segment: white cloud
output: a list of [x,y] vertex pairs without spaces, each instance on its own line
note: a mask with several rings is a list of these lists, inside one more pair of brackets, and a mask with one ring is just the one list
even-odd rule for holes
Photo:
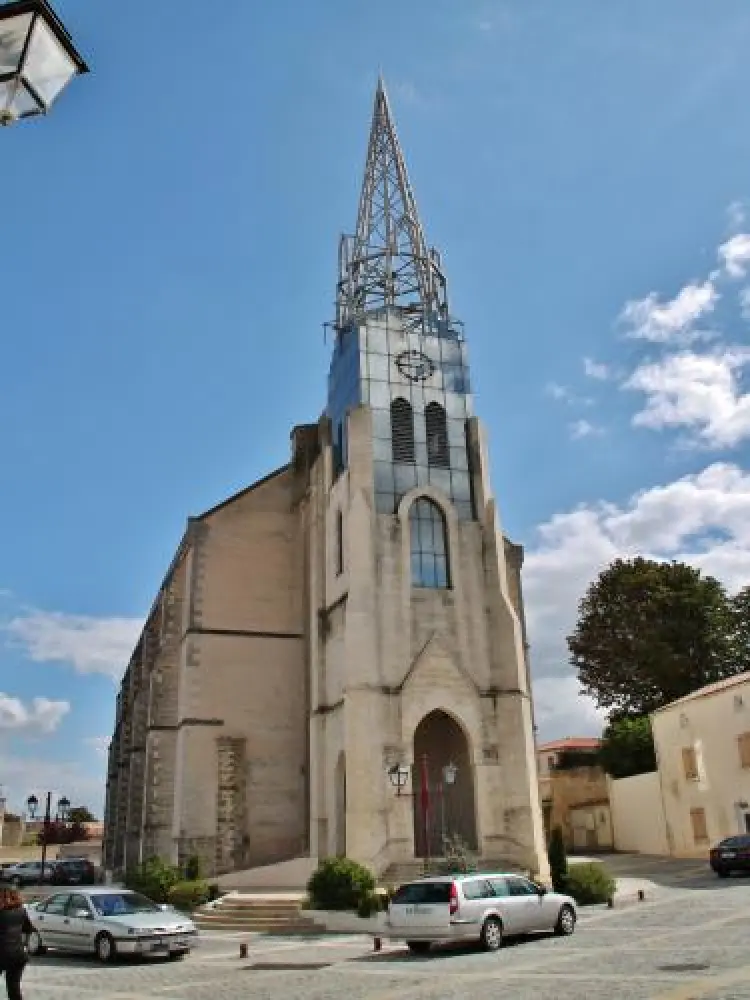
[[100,674],[119,679],[126,667],[143,625],[142,619],[124,618],[97,618],[36,610],[31,610],[13,618],[4,628],[12,641],[21,646],[31,661],[68,663],[78,672],[84,674]]
[[559,401],[572,401],[573,397],[572,394],[568,388],[555,382],[550,382],[545,387],[545,394]]
[[628,337],[659,343],[689,343],[704,335],[696,332],[695,325],[714,310],[719,296],[713,281],[710,277],[700,284],[691,283],[684,286],[673,299],[662,302],[654,291],[643,299],[627,301],[620,315],[620,323],[625,326]]
[[740,308],[742,317],[746,320],[750,320],[750,287],[746,287],[741,290],[738,297],[739,299]]
[[108,753],[110,738],[106,736],[92,736],[84,739],[84,744],[95,752],[96,755],[106,758]]
[[683,560],[719,578],[733,591],[750,582],[750,475],[734,465],[715,463],[699,473],[638,493],[622,506],[602,502],[559,514],[539,527],[536,538],[527,548],[524,570],[526,602],[538,719],[542,738],[597,733],[598,720],[591,702],[577,694],[578,686],[570,666],[565,637],[575,626],[578,602],[598,573],[617,557],[645,557]]
[[734,278],[744,277],[750,263],[750,234],[740,233],[733,236],[726,242],[719,247],[718,254],[728,275]]
[[580,419],[571,424],[569,429],[571,436],[574,440],[578,440],[592,436],[599,436],[604,432],[601,428],[584,419]]
[[738,229],[744,224],[746,217],[746,207],[744,202],[738,200],[731,203],[727,209],[727,216],[731,229]]
[[637,368],[624,384],[624,388],[643,392],[646,397],[645,407],[632,418],[634,425],[658,429],[669,427],[690,429],[698,443],[715,447],[732,447],[750,435],[750,394],[742,393],[737,375],[750,361],[750,348],[735,347],[718,349],[710,353],[685,352],[669,355],[658,361],[644,363]]
[[611,374],[607,364],[597,362],[588,357],[584,357],[583,362],[584,372],[586,376],[599,381],[605,381],[610,378]]
[[32,734],[36,733],[49,734],[55,731],[71,707],[69,702],[52,700],[45,697],[35,697],[29,706],[20,699],[0,692],[0,733]]

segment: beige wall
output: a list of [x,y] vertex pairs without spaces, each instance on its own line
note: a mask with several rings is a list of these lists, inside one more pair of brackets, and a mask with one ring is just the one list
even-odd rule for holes
[[615,780],[609,779],[609,793],[612,816],[615,850],[655,855],[665,855],[669,853],[665,818],[658,771]]
[[[566,846],[570,849],[585,850],[606,850],[612,847],[612,837],[609,813],[607,779],[602,767],[594,766],[548,771],[544,779],[545,805],[549,812],[549,830],[561,827]],[[583,830],[590,830],[594,836],[586,835],[586,844],[580,843]],[[578,832],[574,835],[574,826]]]
[[[750,677],[742,683],[706,696],[700,696],[655,713],[652,722],[662,786],[670,849],[676,856],[705,857],[711,845],[722,838],[745,830],[746,816],[750,818],[750,767],[741,767],[737,737],[750,732]],[[686,777],[682,750],[693,748],[698,772],[696,778]],[[694,836],[691,810],[704,810],[706,838]]]

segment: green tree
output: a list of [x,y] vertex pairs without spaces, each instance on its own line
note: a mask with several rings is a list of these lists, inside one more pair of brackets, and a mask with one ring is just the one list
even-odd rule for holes
[[616,717],[611,719],[604,731],[599,756],[599,760],[607,772],[615,778],[622,778],[656,770],[656,757],[650,721],[646,715],[635,717]]
[[601,708],[612,710],[615,715],[644,716],[672,701],[742,669],[737,653],[736,630],[737,613],[718,580],[702,576],[699,570],[678,562],[667,563],[640,558],[614,561],[589,588],[579,606],[579,618],[573,634],[566,640],[584,692],[592,696]]
[[734,648],[734,652],[739,670],[750,670],[750,586],[744,588],[732,597],[730,603],[732,623],[732,636]]
[[552,831],[548,848],[548,857],[553,888],[557,893],[565,891],[568,874],[568,866],[563,834],[561,827],[557,825]]
[[82,805],[70,808],[67,819],[71,823],[76,823],[80,824],[93,823],[97,822],[96,818],[92,812],[86,807]]

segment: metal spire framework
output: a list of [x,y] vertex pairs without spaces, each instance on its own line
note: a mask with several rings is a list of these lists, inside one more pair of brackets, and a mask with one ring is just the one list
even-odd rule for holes
[[402,314],[407,328],[435,335],[448,333],[449,319],[446,283],[438,251],[427,246],[382,79],[378,81],[355,236],[341,236],[339,252],[339,279],[337,289],[337,327],[341,329],[361,322],[367,314],[384,309],[394,309]]

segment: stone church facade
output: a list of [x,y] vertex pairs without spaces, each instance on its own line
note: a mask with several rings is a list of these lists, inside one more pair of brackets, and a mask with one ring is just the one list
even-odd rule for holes
[[346,855],[369,865],[379,874],[445,852],[447,842],[458,838],[488,865],[513,865],[546,876],[547,866],[538,791],[521,580],[522,550],[503,536],[491,484],[483,428],[473,412],[466,344],[461,326],[449,313],[440,257],[425,242],[383,87],[378,86],[356,235],[342,240],[334,343],[326,411],[318,421],[292,430],[290,464],[189,522],[123,677],[109,753],[104,847],[106,867],[118,872],[154,854],[176,862],[198,853],[210,873],[227,873],[302,857]]

